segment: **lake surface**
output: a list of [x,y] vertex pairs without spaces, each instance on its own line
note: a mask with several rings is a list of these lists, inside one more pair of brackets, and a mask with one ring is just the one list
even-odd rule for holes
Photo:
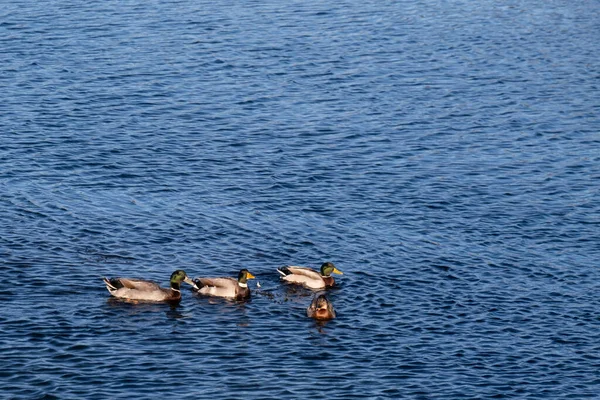
[[[600,5],[595,1],[253,1],[70,1],[26,2],[20,0],[0,3],[0,260],[3,276],[0,318],[0,399],[127,399],[131,398],[234,399],[338,399],[597,398],[600,388]],[[245,304],[197,297],[185,288],[180,306],[112,302],[101,280],[103,276],[146,277],[167,286],[171,271],[184,268],[190,276],[232,276],[245,266],[255,275],[253,299]],[[329,260],[345,273],[329,293],[339,318],[320,325],[304,315],[313,293],[281,285],[275,268],[285,265],[317,266]]]

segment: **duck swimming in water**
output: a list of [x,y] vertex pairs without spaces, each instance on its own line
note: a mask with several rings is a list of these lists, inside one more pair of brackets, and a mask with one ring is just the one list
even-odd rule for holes
[[312,303],[307,309],[307,316],[314,319],[319,320],[328,320],[336,318],[336,314],[332,304],[324,294],[317,294],[313,299]]
[[335,281],[331,274],[344,274],[339,270],[338,270],[332,262],[326,262],[322,264],[319,272],[311,268],[295,266],[286,266],[277,269],[280,274],[283,281],[294,284],[299,284],[311,289],[322,289],[333,286],[335,285]]
[[249,287],[248,289],[247,280],[256,278],[246,269],[239,270],[238,279],[230,277],[208,278],[197,278],[193,280],[197,293],[204,295],[228,298],[238,300],[244,300],[250,298],[251,294]]
[[195,287],[193,282],[183,270],[176,270],[171,274],[170,281],[170,288],[162,288],[155,282],[146,280],[125,278],[102,278],[109,293],[114,297],[126,300],[154,302],[179,302],[181,299],[180,282],[185,282]]

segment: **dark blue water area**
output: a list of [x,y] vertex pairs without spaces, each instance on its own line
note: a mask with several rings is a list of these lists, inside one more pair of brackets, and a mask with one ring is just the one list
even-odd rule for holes
[[[68,1],[26,2],[0,1],[0,259],[3,282],[0,289],[0,399],[204,398],[227,399],[372,399],[599,398],[600,374],[600,2],[586,0],[564,1],[379,1]],[[182,268],[191,276],[232,276],[245,266],[255,275],[252,300],[244,303],[197,297],[185,288],[180,306],[112,301],[100,278],[104,276],[146,277],[167,286],[170,272]],[[275,268],[289,264],[316,267],[329,260],[344,272],[328,295],[338,313],[335,320],[319,324],[305,316],[313,292],[282,285]]]

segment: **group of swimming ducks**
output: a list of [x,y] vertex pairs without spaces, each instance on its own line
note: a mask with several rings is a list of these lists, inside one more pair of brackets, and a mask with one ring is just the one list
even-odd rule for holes
[[[177,303],[181,301],[181,283],[184,282],[192,286],[192,291],[200,295],[213,296],[237,300],[245,300],[250,298],[251,294],[247,281],[256,277],[246,269],[241,269],[239,273],[237,279],[230,277],[204,278],[200,277],[192,280],[183,270],[177,270],[172,273],[170,279],[170,288],[162,288],[157,283],[147,280],[123,278],[103,278],[104,282],[110,294],[114,297],[133,302],[166,302]],[[276,270],[281,274],[281,280],[290,284],[301,285],[309,289],[316,290],[326,289],[335,285],[335,281],[331,274],[343,274],[332,262],[326,262],[321,265],[320,272],[308,267],[290,266],[281,267]],[[317,293],[307,309],[307,316],[319,320],[327,320],[335,318],[336,314],[332,304],[324,293]]]

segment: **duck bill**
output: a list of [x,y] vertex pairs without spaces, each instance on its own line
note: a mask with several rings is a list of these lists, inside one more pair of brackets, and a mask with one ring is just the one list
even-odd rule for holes
[[343,272],[339,270],[336,268],[334,268],[332,272],[338,274],[343,275]]
[[199,289],[193,280],[186,276],[184,279],[184,282],[187,283],[197,290],[199,290]]
[[249,272],[248,272],[246,277],[248,278],[246,279],[255,279],[255,276],[253,275]]

